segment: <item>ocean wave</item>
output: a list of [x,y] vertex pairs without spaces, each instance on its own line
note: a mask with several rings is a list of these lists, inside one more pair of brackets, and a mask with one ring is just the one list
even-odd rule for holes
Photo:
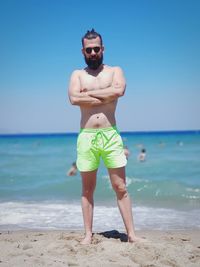
[[199,193],[200,191],[200,189],[198,188],[186,188],[186,191],[191,192]]
[[[81,206],[79,203],[58,202],[51,202],[46,201],[42,202],[6,202],[0,203],[0,230],[23,229],[65,229],[76,230],[83,229],[83,224]],[[186,211],[164,208],[157,208],[142,206],[136,206],[134,209],[134,218],[136,230],[139,229],[164,230],[200,228],[200,209],[195,209]],[[103,231],[113,229],[125,229],[118,208],[115,206],[108,207],[103,205],[96,205],[94,211],[94,231]]]
[[[172,207],[177,205],[182,206],[186,205],[192,207],[190,208],[196,207],[200,207],[200,188],[196,187],[188,187],[188,184],[181,181],[165,179],[161,180],[148,179],[144,179],[139,177],[135,177],[127,176],[126,179],[126,184],[128,191],[135,200],[140,202],[144,204],[151,203],[151,201],[156,201],[161,203],[165,206]],[[99,193],[100,191],[102,195],[102,199],[109,200],[110,195],[110,191],[113,190],[109,177],[109,175],[103,175],[99,181],[98,186]],[[189,200],[193,200],[192,202]]]

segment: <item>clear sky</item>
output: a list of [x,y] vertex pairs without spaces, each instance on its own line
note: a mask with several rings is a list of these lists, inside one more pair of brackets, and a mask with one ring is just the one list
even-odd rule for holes
[[57,0],[0,0],[0,129],[0,133],[30,133],[53,132],[79,132],[79,107],[69,105],[67,93],[67,88],[71,72],[75,69],[82,69],[85,65],[81,50],[81,38],[87,30],[93,28],[102,35],[105,47],[104,64],[122,66],[127,82],[126,94],[119,101],[116,114],[119,130],[125,131],[180,130],[200,129],[200,1],[196,0],[103,0],[99,1]]

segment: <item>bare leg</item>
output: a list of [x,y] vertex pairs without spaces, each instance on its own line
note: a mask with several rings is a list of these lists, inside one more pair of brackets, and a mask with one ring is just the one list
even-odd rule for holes
[[93,195],[96,185],[96,176],[97,170],[89,172],[81,172],[82,180],[82,208],[84,224],[85,232],[85,236],[81,243],[82,244],[90,244],[92,240],[92,235],[93,215],[93,210],[94,206]]
[[134,228],[133,217],[132,212],[131,201],[126,188],[126,182],[125,177],[126,179],[125,172],[125,166],[121,168],[109,169],[110,181],[111,179],[112,186],[116,193],[118,206],[123,219],[124,223],[127,233],[129,242],[132,242],[139,241],[140,238],[137,238],[135,234]]

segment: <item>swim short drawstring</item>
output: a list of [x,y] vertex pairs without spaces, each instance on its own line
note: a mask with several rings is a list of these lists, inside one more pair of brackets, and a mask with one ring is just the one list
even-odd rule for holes
[[103,149],[104,147],[104,137],[103,139],[104,135],[103,133],[100,129],[96,134],[94,140],[93,138],[91,142],[93,146],[94,145],[97,147],[99,144],[100,137],[103,145]]
[[[102,145],[102,149],[105,149],[106,146],[107,148],[111,146],[118,141],[110,141],[112,140],[115,135],[116,137],[117,132],[113,132],[115,133],[111,135],[113,136],[107,137],[106,135],[102,130],[98,130],[94,138],[92,139],[91,144],[95,146],[96,146],[96,148],[101,145]],[[100,145],[100,141],[101,139],[101,143]]]

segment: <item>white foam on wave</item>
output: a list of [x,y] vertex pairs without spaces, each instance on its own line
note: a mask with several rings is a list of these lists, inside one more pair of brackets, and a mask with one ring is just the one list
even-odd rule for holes
[[186,191],[191,192],[199,193],[200,191],[200,189],[198,188],[186,188]]
[[[134,177],[130,177],[126,176],[126,186],[128,187],[133,183],[149,183],[149,180],[145,179],[136,178]],[[110,179],[108,175],[103,175],[102,178],[107,181],[108,181],[109,188],[112,188],[110,181]]]
[[[5,202],[0,204],[0,229],[8,230],[13,229],[61,229],[78,230],[83,229],[83,225],[81,205],[79,203],[75,203],[55,202],[56,203],[48,202],[32,202],[28,203],[22,202]],[[133,208],[135,225],[136,229],[166,230],[181,229],[200,228],[200,214],[199,210],[181,211],[171,209],[143,207],[142,206]],[[112,229],[124,229],[123,222],[117,207],[95,206],[94,213],[94,231],[106,231]]]

